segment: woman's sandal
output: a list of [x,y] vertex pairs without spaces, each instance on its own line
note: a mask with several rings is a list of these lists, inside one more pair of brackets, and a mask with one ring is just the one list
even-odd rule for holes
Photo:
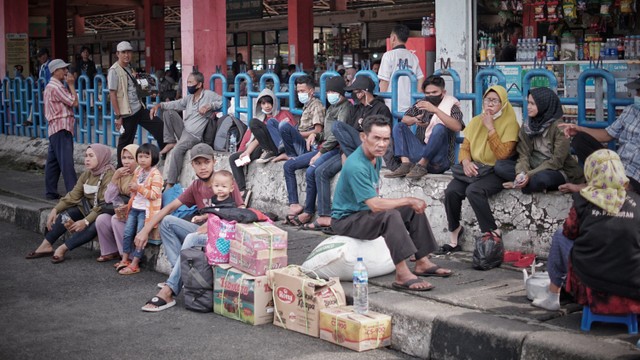
[[98,262],[105,262],[113,260],[118,259],[120,258],[120,254],[117,252],[114,253],[100,256],[95,260]]
[[117,262],[114,266],[118,272],[123,269],[127,267],[131,264],[131,261],[127,260],[128,261],[123,261]]
[[284,224],[298,227],[302,225],[303,224],[301,220],[299,218],[299,214],[291,214],[287,215],[284,221]]
[[118,271],[119,274],[122,275],[130,275],[135,274],[140,272],[140,270],[139,266],[135,267],[133,267],[130,265],[128,266],[127,266]]

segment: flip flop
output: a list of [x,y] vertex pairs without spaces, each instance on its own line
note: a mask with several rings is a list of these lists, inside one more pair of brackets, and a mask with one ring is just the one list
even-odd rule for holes
[[419,273],[414,271],[413,274],[417,276],[428,277],[441,277],[443,278],[448,277],[452,275],[451,271],[447,273],[438,273],[437,271],[442,268],[441,267],[437,265],[436,265],[429,268],[424,271]]
[[293,215],[294,214],[290,214],[286,216],[284,223],[285,225],[289,225],[299,227],[303,224],[299,218],[299,214]]
[[39,252],[33,251],[26,255],[25,259],[33,259],[47,257],[52,256],[54,253],[54,251],[43,252]]
[[121,275],[131,275],[136,274],[140,272],[140,267],[132,267],[130,264],[117,272]]
[[168,303],[163,299],[157,296],[155,296],[145,304],[145,306],[150,304],[156,306],[156,308],[148,308],[142,307],[141,310],[147,312],[159,312],[172,307],[177,304],[176,303],[175,299]]
[[317,220],[315,220],[311,223],[306,223],[302,224],[301,229],[304,230],[316,231],[320,231],[325,232],[323,231],[327,228],[330,228],[330,226],[324,226],[320,224],[319,224]]
[[117,262],[114,266],[115,267],[117,272],[118,272],[123,269],[127,267],[131,264],[131,261],[119,261],[121,262]]
[[426,283],[426,282],[418,278],[407,281],[408,282],[402,283],[393,282],[392,285],[393,288],[401,290],[418,291],[428,291],[433,289],[435,287],[432,285],[428,286],[430,287],[422,288],[411,288],[410,286],[414,284],[421,283]]

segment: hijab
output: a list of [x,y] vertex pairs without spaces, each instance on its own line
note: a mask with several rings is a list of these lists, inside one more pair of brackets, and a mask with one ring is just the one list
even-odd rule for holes
[[[485,91],[483,98],[490,92],[495,92],[499,97],[501,101],[502,107],[499,112],[494,115],[494,127],[497,134],[502,142],[516,142],[518,138],[519,126],[517,121],[515,112],[509,101],[506,89],[499,85],[494,85]],[[496,157],[489,145],[488,138],[488,131],[482,122],[484,111],[484,104],[483,107],[483,112],[471,119],[468,125],[463,132],[465,138],[469,140],[472,160],[491,166],[495,165]]]
[[121,158],[125,150],[126,150],[135,158],[133,159],[137,159],[136,154],[139,147],[137,144],[130,144],[126,146],[125,146],[120,154]]
[[98,143],[94,143],[89,146],[94,152],[98,161],[98,164],[96,168],[91,170],[92,176],[99,176],[109,170],[115,170],[114,166],[111,163],[112,153],[111,155],[111,150],[108,146]]
[[625,170],[617,153],[607,149],[602,149],[593,153],[585,160],[584,171],[587,182],[587,186],[580,191],[580,195],[590,202],[611,214],[616,215],[620,210],[624,203],[626,195],[625,185],[630,181],[625,174]]
[[537,115],[533,117],[530,116],[524,125],[524,132],[531,137],[542,134],[552,123],[563,116],[563,112],[560,100],[554,91],[545,87],[531,89],[528,94],[531,95],[537,107],[538,111]]

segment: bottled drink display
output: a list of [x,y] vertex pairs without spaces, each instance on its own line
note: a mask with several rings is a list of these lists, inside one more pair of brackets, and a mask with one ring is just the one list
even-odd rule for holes
[[354,311],[359,314],[367,314],[369,305],[368,298],[368,272],[362,257],[358,257],[356,265],[354,266],[353,275],[353,291]]

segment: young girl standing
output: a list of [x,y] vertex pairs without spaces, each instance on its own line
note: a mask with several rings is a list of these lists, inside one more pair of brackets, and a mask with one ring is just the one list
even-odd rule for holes
[[123,257],[117,268],[120,275],[131,275],[139,272],[139,262],[144,253],[144,248],[136,249],[132,248],[135,235],[143,228],[144,224],[152,218],[161,209],[163,180],[161,172],[155,167],[159,160],[159,150],[157,146],[148,143],[140,146],[136,153],[136,158],[138,166],[129,185],[131,196],[128,206],[128,216],[124,231],[123,246]]

